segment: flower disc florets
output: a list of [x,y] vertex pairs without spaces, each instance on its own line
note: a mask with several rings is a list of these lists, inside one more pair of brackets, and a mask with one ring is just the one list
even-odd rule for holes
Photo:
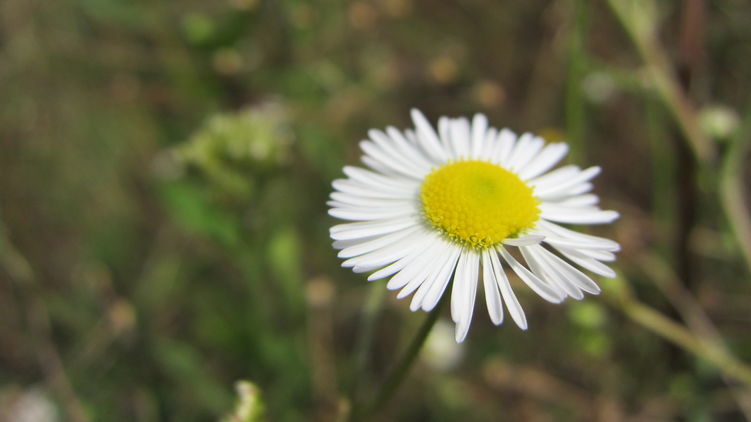
[[470,247],[482,249],[490,247],[533,226],[539,215],[538,202],[533,195],[532,189],[520,180],[518,176],[499,166],[488,162],[474,160],[451,162],[434,170],[425,179],[422,185],[420,197],[425,218],[434,227],[454,241]]

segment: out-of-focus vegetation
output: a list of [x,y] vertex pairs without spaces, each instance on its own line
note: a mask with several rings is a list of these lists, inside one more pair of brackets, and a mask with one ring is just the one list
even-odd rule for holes
[[[370,127],[407,126],[410,107],[419,107],[430,117],[486,112],[494,125],[570,141],[576,162],[604,166],[595,186],[606,207],[622,211],[620,222],[596,232],[620,241],[619,280],[601,280],[603,295],[554,307],[517,288],[531,325],[527,333],[508,323],[497,329],[478,310],[468,341],[457,347],[439,324],[414,372],[377,420],[484,421],[535,421],[740,420],[751,417],[751,397],[746,362],[751,362],[751,289],[747,208],[741,194],[748,189],[746,115],[751,115],[751,5],[747,0],[704,1],[580,0],[501,2],[486,0],[393,0],[323,1],[241,0],[162,2],[99,0],[3,0],[0,9],[0,421],[183,421],[204,420],[333,421],[345,416],[352,396],[371,396],[424,317],[365,279],[340,268],[329,240],[325,199],[343,164],[357,162],[357,143]],[[363,346],[364,321],[374,321],[369,349]]]

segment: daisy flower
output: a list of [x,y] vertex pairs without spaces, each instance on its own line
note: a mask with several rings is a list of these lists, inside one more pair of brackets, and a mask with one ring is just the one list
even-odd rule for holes
[[505,268],[509,268],[526,285],[545,300],[558,304],[568,297],[582,300],[584,293],[597,294],[601,291],[595,282],[572,264],[605,277],[615,277],[614,271],[602,262],[614,261],[619,245],[614,241],[573,231],[559,224],[605,224],[618,218],[618,212],[600,209],[590,181],[600,172],[599,166],[583,169],[570,164],[550,171],[569,151],[566,143],[549,143],[529,133],[517,136],[509,130],[490,127],[485,116],[478,114],[472,119],[440,117],[436,131],[419,111],[411,110],[415,129],[402,131],[392,127],[368,131],[369,139],[360,143],[366,168],[347,166],[343,169],[346,179],[335,180],[329,203],[331,216],[350,222],[333,226],[329,231],[344,266],[358,273],[370,272],[369,281],[390,277],[386,288],[399,291],[398,299],[412,295],[410,310],[432,310],[451,285],[451,315],[455,324],[455,340],[460,343],[466,338],[472,317],[479,283],[483,285],[486,304],[491,321],[498,326],[504,321],[504,307],[520,329],[528,329],[525,314],[510,284]]

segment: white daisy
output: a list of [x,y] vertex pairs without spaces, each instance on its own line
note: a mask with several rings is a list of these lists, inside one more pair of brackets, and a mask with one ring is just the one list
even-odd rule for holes
[[504,320],[504,304],[515,323],[522,329],[527,329],[526,317],[509,283],[504,267],[509,266],[522,282],[547,301],[560,304],[567,296],[582,300],[583,293],[598,294],[600,290],[593,280],[568,262],[605,277],[614,277],[614,271],[601,262],[613,261],[620,246],[614,241],[569,230],[558,224],[607,224],[618,218],[618,212],[598,208],[598,196],[588,193],[592,188],[590,180],[601,172],[599,167],[584,169],[569,164],[549,172],[568,152],[566,143],[545,144],[544,140],[531,134],[516,135],[508,130],[489,127],[486,116],[479,114],[472,119],[440,117],[437,132],[419,111],[411,110],[415,129],[402,132],[392,127],[369,131],[369,140],[361,141],[362,161],[369,169],[347,166],[343,169],[347,178],[333,181],[329,215],[352,222],[332,226],[330,233],[344,266],[358,273],[370,272],[369,281],[390,277],[387,288],[398,291],[398,299],[413,294],[410,310],[433,310],[451,282],[451,316],[456,325],[455,336],[457,343],[465,340],[472,318],[478,282],[482,281],[490,319],[498,326]]

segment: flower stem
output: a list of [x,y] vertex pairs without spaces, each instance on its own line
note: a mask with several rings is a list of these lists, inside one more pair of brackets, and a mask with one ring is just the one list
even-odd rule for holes
[[751,219],[744,188],[744,164],[746,157],[751,149],[751,104],[746,113],[743,126],[733,141],[723,161],[721,171],[720,188],[722,204],[730,224],[748,268],[751,272]]
[[382,286],[374,282],[370,287],[370,291],[363,312],[359,328],[359,336],[355,348],[355,373],[350,388],[350,403],[356,404],[359,403],[362,380],[369,372],[368,367],[377,317],[380,313],[386,293]]
[[656,93],[674,119],[678,127],[683,133],[697,160],[701,163],[705,164],[713,162],[715,153],[712,143],[700,128],[693,105],[686,96],[675,76],[667,54],[657,40],[658,16],[656,3],[652,0],[607,0],[608,5],[622,25],[635,46],[638,53],[644,62],[654,85]]
[[350,417],[350,421],[365,421],[384,407],[393,396],[409,372],[433,327],[437,321],[444,304],[447,300],[448,295],[444,295],[438,304],[427,316],[398,363],[392,370],[383,384],[372,403],[368,406],[363,408],[353,407]]
[[747,387],[751,387],[751,367],[733,355],[715,339],[700,336],[692,332],[681,324],[676,322],[636,299],[623,279],[616,279],[613,291],[609,298],[609,302],[634,322],[651,331],[655,334],[710,363],[726,376],[743,384]]

